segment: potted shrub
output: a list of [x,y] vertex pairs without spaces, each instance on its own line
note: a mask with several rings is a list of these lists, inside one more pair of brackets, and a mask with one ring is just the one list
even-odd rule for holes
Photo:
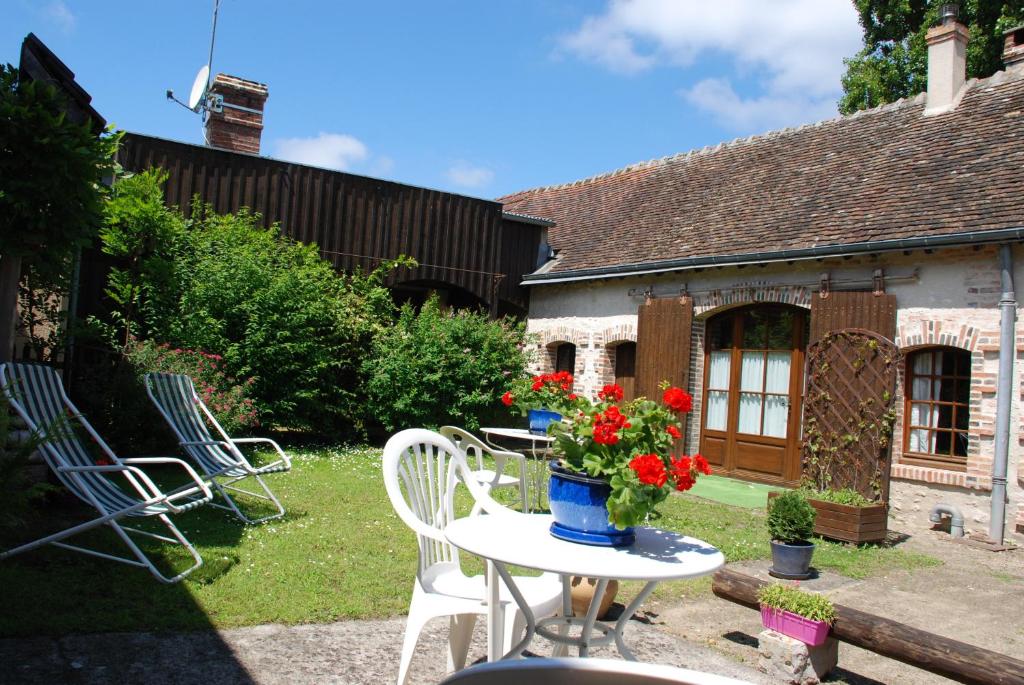
[[768,506],[767,526],[771,537],[772,567],[769,571],[771,575],[782,578],[803,580],[810,577],[809,567],[815,546],[809,539],[813,533],[816,512],[799,490],[790,490],[769,499]]
[[761,609],[762,622],[765,627],[801,641],[811,646],[818,646],[824,643],[836,615],[833,603],[825,596],[804,591],[796,587],[789,587],[777,583],[763,586],[758,590],[757,596]]

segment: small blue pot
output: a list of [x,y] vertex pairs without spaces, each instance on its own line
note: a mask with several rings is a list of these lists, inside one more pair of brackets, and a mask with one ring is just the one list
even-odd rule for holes
[[534,434],[541,435],[546,435],[548,427],[553,422],[560,421],[562,417],[560,413],[543,409],[530,409],[527,414],[529,425],[529,431]]
[[551,511],[555,520],[550,529],[552,535],[560,539],[589,545],[618,547],[632,544],[635,540],[635,533],[632,527],[621,530],[608,523],[607,499],[612,490],[606,481],[566,470],[559,466],[557,461],[551,461],[548,499]]

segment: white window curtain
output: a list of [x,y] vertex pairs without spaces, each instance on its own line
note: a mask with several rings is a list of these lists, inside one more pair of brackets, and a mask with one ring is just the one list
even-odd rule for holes
[[731,362],[731,351],[713,351],[710,355],[710,359],[707,400],[706,405],[706,429],[726,431],[728,414],[728,392]]
[[763,396],[760,394],[764,388],[765,355],[760,352],[743,352],[741,362],[740,396],[738,424],[737,432],[756,435],[761,434],[761,420]]
[[[911,392],[911,400],[934,400],[939,398],[940,381],[918,376],[932,374],[932,363],[933,355],[929,353],[921,353],[914,357],[913,367],[914,377]],[[939,410],[937,405],[911,403],[911,425],[936,427],[938,423]],[[934,432],[922,429],[911,429],[908,449],[913,452],[934,453],[936,445],[936,436]],[[935,354],[937,368],[934,373],[941,373],[943,353]]]
[[766,395],[765,401],[763,435],[782,438],[786,438],[789,400],[789,391],[791,356],[791,352],[768,352],[767,357],[767,366],[765,378],[765,393],[778,393]]

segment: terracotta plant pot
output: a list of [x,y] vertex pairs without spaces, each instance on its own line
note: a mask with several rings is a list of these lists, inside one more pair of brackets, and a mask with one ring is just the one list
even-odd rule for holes
[[[598,580],[594,578],[574,576],[570,580],[573,615],[580,617],[585,616],[592,603]],[[619,580],[609,580],[599,608],[597,618],[601,619],[605,617],[619,589]]]

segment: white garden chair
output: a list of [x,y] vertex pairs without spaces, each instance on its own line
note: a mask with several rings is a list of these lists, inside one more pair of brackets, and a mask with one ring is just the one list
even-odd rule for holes
[[[148,395],[177,437],[182,448],[200,467],[220,495],[224,498],[226,506],[211,501],[211,506],[230,510],[245,523],[254,524],[278,518],[286,514],[283,506],[262,479],[263,475],[291,470],[290,459],[275,441],[265,438],[230,438],[197,394],[191,378],[181,374],[159,373],[146,373],[145,382]],[[272,502],[278,512],[253,520],[244,514],[227,490],[245,494]],[[276,452],[279,459],[259,467],[253,467],[240,450],[238,444],[268,443]],[[248,478],[255,480],[263,490],[263,494],[240,488],[234,484]],[[218,437],[211,435],[210,426],[214,429]]]
[[[425,429],[407,429],[393,436],[384,447],[383,470],[385,486],[397,514],[418,535],[419,559],[400,660],[398,683],[404,685],[418,638],[425,624],[433,617],[450,616],[448,668],[456,671],[464,666],[476,617],[487,613],[485,576],[468,577],[461,570],[457,549],[448,543],[443,533],[445,526],[454,520],[454,491],[460,480],[467,486],[474,498],[490,516],[524,516],[494,501],[471,475],[469,467],[459,449],[445,437]],[[515,583],[537,617],[554,615],[561,608],[561,582],[557,576],[546,574],[536,577],[516,577]],[[500,589],[504,629],[503,633],[504,653],[509,651],[526,622],[503,583]]]
[[[442,426],[439,431],[441,435],[449,439],[462,452],[471,468],[475,461],[477,469],[471,471],[474,478],[489,492],[494,489],[518,486],[523,513],[528,511],[528,500],[526,486],[526,457],[520,453],[496,449],[487,445],[469,432],[454,426]],[[518,465],[518,477],[503,472],[510,461]],[[494,460],[494,469],[487,469],[483,459],[486,454]],[[478,513],[480,504],[477,503],[472,514]]]
[[[8,401],[32,431],[43,439],[39,451],[62,484],[72,493],[100,513],[98,518],[1,553],[0,560],[47,544],[147,569],[165,584],[177,582],[203,564],[200,555],[167,516],[198,507],[211,501],[213,494],[208,484],[185,462],[172,458],[119,458],[95,431],[69,399],[55,370],[39,364],[7,363],[0,366],[0,384]],[[129,532],[184,546],[193,558],[195,564],[171,578],[163,575],[130,536]],[[134,560],[67,543],[61,540],[103,525],[110,526],[132,552]],[[171,464],[181,466],[192,482],[167,493],[160,490],[140,467]],[[128,527],[120,523],[125,517],[156,517],[167,529],[172,537]],[[96,444],[101,454],[102,465],[85,447],[74,430],[76,422]]]

